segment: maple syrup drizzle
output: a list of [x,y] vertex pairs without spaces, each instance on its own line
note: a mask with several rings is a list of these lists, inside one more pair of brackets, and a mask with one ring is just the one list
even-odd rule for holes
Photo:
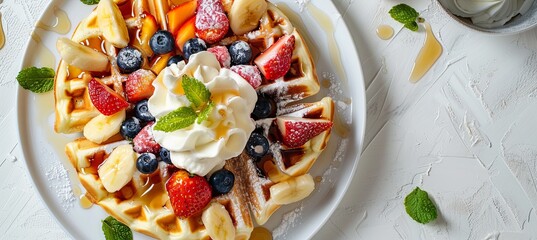
[[316,62],[318,61],[318,53],[313,46],[315,46],[311,40],[309,35],[306,33],[308,33],[306,26],[302,20],[302,18],[285,3],[281,2],[282,3],[277,3],[277,5],[278,9],[282,11],[289,19],[292,24],[293,22],[294,27],[298,29],[298,31],[306,43],[307,46],[309,46],[308,50],[309,50],[315,63]]
[[392,38],[394,34],[394,30],[391,26],[387,25],[379,25],[376,30],[377,35],[380,39],[385,40],[391,39]]
[[89,198],[88,198],[86,194],[84,194],[79,197],[79,201],[82,208],[87,209],[91,208],[93,205],[93,204]]
[[37,51],[35,55],[38,58],[41,65],[42,66],[53,68],[56,66],[56,60],[54,55],[51,50],[46,47],[42,42],[41,38],[34,30],[31,35],[32,38],[36,44]]
[[415,61],[410,77],[410,81],[414,83],[420,80],[430,69],[438,59],[441,55],[443,51],[442,45],[440,43],[435,37],[432,31],[431,25],[426,21],[424,24],[426,31],[426,39],[422,48],[421,49],[417,58]]
[[271,240],[273,239],[272,232],[267,229],[263,227],[257,226],[259,227],[255,227],[252,232],[250,238],[250,240]]
[[53,11],[55,18],[55,23],[52,25],[48,25],[40,21],[37,22],[36,27],[49,31],[53,31],[60,34],[66,34],[70,31],[71,27],[71,23],[68,16],[66,12],[55,6],[54,5]]
[[0,12],[0,49],[2,49],[5,44],[5,36],[3,27],[2,22],[2,15]]

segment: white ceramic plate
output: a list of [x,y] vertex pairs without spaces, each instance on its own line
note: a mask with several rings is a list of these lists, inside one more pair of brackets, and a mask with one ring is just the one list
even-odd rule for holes
[[[265,227],[274,230],[273,234],[276,239],[310,239],[326,221],[337,206],[347,189],[355,172],[362,146],[365,124],[365,92],[362,71],[355,46],[347,28],[336,8],[331,1],[321,0],[312,1],[301,11],[300,6],[293,1],[276,0],[277,5],[284,10],[308,41],[315,60],[318,74],[323,86],[320,93],[307,101],[313,101],[328,95],[335,99],[340,124],[336,123],[329,145],[314,165],[311,174],[315,177],[323,177],[311,196],[302,202],[283,207],[275,213]],[[88,209],[82,208],[78,199],[72,190],[69,175],[75,171],[67,162],[64,152],[65,144],[76,137],[57,134],[53,132],[54,106],[52,93],[42,94],[35,94],[19,88],[18,95],[18,120],[21,144],[28,170],[39,193],[52,214],[71,236],[76,239],[104,239],[100,223],[107,215],[98,205]],[[35,34],[42,40],[37,42],[35,37],[29,40],[22,66],[54,66],[60,61],[54,47],[56,39],[62,35],[55,32],[36,29]],[[55,9],[63,9],[67,14],[72,24],[69,36],[80,21],[90,13],[93,7],[87,6],[75,0],[53,0],[41,18],[41,22],[53,24],[55,17]],[[135,233],[135,239],[147,239],[145,235]],[[51,53],[55,55],[55,63],[45,56]],[[83,189],[75,178],[74,189]],[[313,8],[320,10],[320,13],[314,13]],[[330,24],[322,19],[329,19]]]

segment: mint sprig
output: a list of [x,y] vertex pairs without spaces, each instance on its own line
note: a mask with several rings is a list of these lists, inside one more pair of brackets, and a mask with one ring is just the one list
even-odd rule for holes
[[98,4],[100,0],[80,0],[81,2],[87,5],[91,5]]
[[195,78],[183,75],[181,84],[185,93],[185,95],[190,102],[191,106],[186,107],[181,107],[165,115],[158,119],[154,129],[159,131],[170,132],[188,127],[197,122],[199,124],[208,119],[210,114],[214,108],[214,104],[210,99],[211,93],[203,83]]
[[130,228],[117,220],[114,217],[110,216],[108,217],[102,221],[102,231],[104,232],[105,238],[107,240],[132,240],[133,238],[132,232]]
[[55,73],[53,69],[46,67],[41,68],[33,67],[29,67],[24,69],[19,72],[16,78],[20,86],[35,93],[42,93],[47,92],[53,89]]
[[437,218],[437,211],[435,206],[428,196],[428,192],[421,190],[418,186],[414,190],[405,197],[404,203],[406,211],[411,218],[420,223],[425,224]]
[[418,26],[417,21],[419,22],[423,22],[423,19],[419,17],[419,13],[413,8],[406,4],[400,4],[393,7],[392,8],[389,12],[389,13],[393,19],[401,23],[407,28],[412,31],[418,31]]

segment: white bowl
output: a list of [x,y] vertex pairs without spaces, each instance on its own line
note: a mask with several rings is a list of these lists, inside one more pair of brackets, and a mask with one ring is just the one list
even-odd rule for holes
[[475,25],[472,23],[471,19],[457,16],[452,13],[448,8],[442,5],[441,1],[438,2],[442,9],[457,22],[471,29],[475,30],[479,32],[492,34],[497,35],[511,35],[523,32],[533,28],[533,27],[537,26],[537,0],[533,4],[528,11],[523,15],[519,14],[505,24],[506,25],[490,28],[486,28]]

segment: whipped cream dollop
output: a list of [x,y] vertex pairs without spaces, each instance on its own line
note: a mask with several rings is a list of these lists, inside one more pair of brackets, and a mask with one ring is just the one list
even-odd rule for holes
[[532,5],[535,0],[440,0],[441,4],[450,10],[454,14],[458,16],[470,18],[475,25],[486,28],[491,28],[501,26],[503,25],[514,17],[519,14],[525,14]]
[[182,76],[186,74],[203,82],[211,93],[211,100],[215,106],[207,119],[199,124],[195,123],[189,127],[170,132],[159,131],[153,129],[154,138],[161,146],[169,150],[172,163],[179,168],[185,169],[191,173],[203,176],[214,170],[222,168],[226,160],[239,155],[243,150],[250,135],[255,128],[255,124],[250,115],[254,108],[257,100],[256,92],[247,81],[237,74],[226,68],[221,68],[219,62],[213,54],[205,51],[191,56],[187,65],[184,61],[165,68],[153,82],[155,91],[148,101],[148,107],[151,114],[159,121],[159,118],[180,107],[192,105],[184,94],[181,84]]

